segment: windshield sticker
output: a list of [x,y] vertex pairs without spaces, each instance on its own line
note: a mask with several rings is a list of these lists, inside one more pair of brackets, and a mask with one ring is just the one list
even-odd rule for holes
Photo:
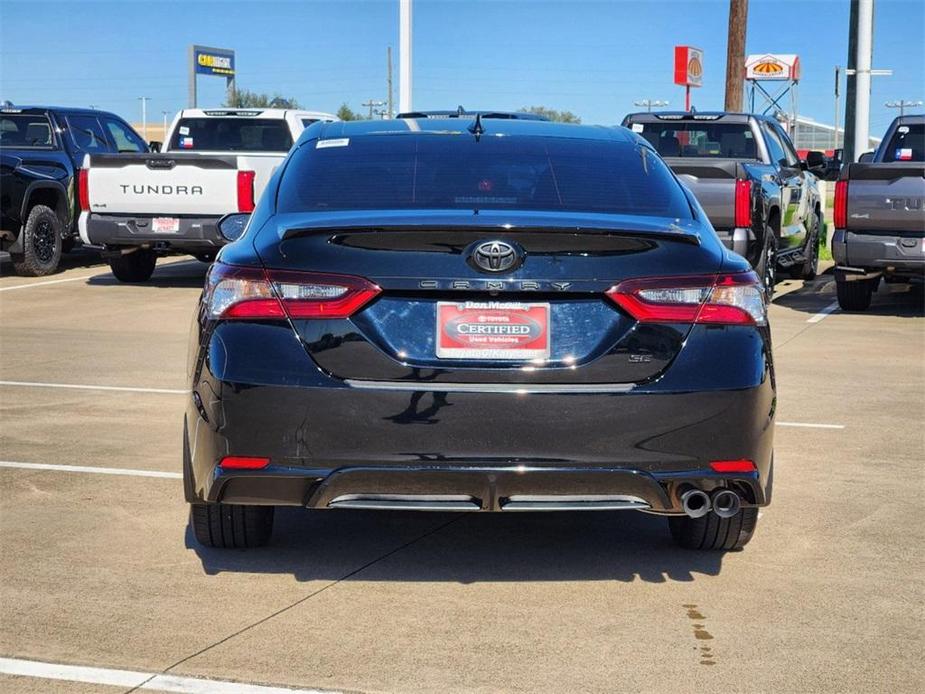
[[902,161],[911,161],[913,157],[912,150],[911,148],[897,148],[895,154],[895,159]]
[[192,137],[180,137],[180,148],[193,148],[194,144],[194,141]]
[[909,131],[909,127],[907,126],[900,126],[897,131],[901,134],[907,134]]
[[185,126],[180,126],[179,129],[179,133],[182,135],[189,135],[190,131],[189,127]]
[[632,131],[636,133],[642,133],[644,130],[644,125],[641,123],[633,123],[632,126]]
[[316,144],[316,149],[324,148],[339,147],[345,147],[349,145],[349,138],[340,138],[336,139],[319,140]]

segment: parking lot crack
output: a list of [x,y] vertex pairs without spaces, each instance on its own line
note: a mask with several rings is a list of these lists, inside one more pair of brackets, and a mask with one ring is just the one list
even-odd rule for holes
[[432,529],[371,560],[351,571],[287,605],[210,644],[191,654],[187,655],[125,692],[125,694],[131,694],[141,689],[152,680],[157,677],[168,673],[187,662],[271,620],[308,601],[340,583],[353,577],[379,562],[384,560],[421,541],[438,533],[450,525],[458,521],[468,513],[462,513]]

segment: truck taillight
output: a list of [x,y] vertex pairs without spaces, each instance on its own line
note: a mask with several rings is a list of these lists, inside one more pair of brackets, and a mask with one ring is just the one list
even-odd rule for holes
[[80,169],[78,172],[78,190],[79,206],[81,211],[90,211],[89,189],[88,174],[88,169]]
[[255,206],[254,191],[254,187],[255,171],[238,171],[237,178],[237,196],[238,212],[252,212]]
[[846,229],[848,216],[847,214],[848,180],[837,180],[835,188],[833,215],[834,225],[836,229]]
[[213,319],[227,319],[276,320],[288,317],[296,319],[336,319],[350,317],[382,291],[378,286],[361,277],[243,267],[214,263],[209,273],[205,296],[209,317]]
[[737,180],[735,188],[734,209],[734,226],[738,228],[751,228],[751,181],[747,180]]
[[655,323],[687,323],[741,325],[765,325],[767,320],[765,297],[760,281],[754,271],[740,273],[699,276],[688,276],[626,280],[606,292],[607,297],[640,322]]

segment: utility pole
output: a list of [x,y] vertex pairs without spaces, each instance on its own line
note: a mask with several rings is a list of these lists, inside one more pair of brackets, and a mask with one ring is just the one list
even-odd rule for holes
[[662,100],[658,100],[644,99],[645,100],[634,101],[634,105],[638,107],[644,107],[648,110],[646,111],[650,113],[653,107],[658,108],[668,106],[670,102]]
[[900,117],[904,116],[904,112],[906,108],[912,108],[924,105],[922,100],[918,100],[916,101],[902,100],[890,101],[883,104],[888,108],[900,108]]
[[375,101],[371,99],[366,102],[362,103],[361,106],[369,108],[369,119],[372,120],[373,116],[373,108],[385,105],[385,102],[381,101]]
[[859,0],[850,0],[850,7],[848,51],[846,73],[846,94],[845,123],[843,137],[843,163],[853,163],[857,159],[854,149],[855,115],[855,109],[857,90],[855,73],[857,53],[858,5]]
[[392,51],[391,46],[388,46],[387,51],[387,73],[388,95],[388,118],[394,118],[393,99],[392,67]]
[[399,75],[399,111],[405,113],[413,110],[412,103],[412,0],[399,0],[400,18]]
[[141,96],[137,98],[142,102],[142,123],[143,137],[146,142],[148,141],[147,131],[146,104],[150,97],[145,96]]
[[841,66],[835,66],[834,100],[834,119],[833,142],[833,150],[838,149],[838,134],[839,112],[840,79]]
[[[849,36],[849,46],[855,45],[854,68],[850,66],[846,73],[849,77],[848,101],[846,109],[845,163],[852,163],[869,148],[870,77],[893,74],[891,69],[871,69],[872,55],[873,21],[873,0],[852,0],[852,36]],[[849,124],[848,113],[853,105],[852,137],[848,137],[847,129]],[[852,75],[854,79],[854,96],[852,104]]]
[[748,0],[730,0],[729,10],[724,111],[741,112],[744,92],[745,51],[748,5]]

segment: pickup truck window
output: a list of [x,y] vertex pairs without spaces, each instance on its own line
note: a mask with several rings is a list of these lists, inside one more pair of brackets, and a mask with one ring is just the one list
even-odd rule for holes
[[184,118],[179,121],[170,141],[169,150],[174,151],[251,152],[288,152],[293,143],[288,124],[283,119],[273,119],[222,117],[202,117],[200,118]]
[[139,137],[125,124],[113,118],[104,118],[104,123],[112,138],[116,146],[116,150],[121,153],[126,152],[139,153],[147,151],[147,147],[143,140]]
[[99,122],[96,117],[80,115],[67,115],[66,119],[72,141],[77,149],[83,152],[109,152],[111,148],[107,142]]
[[766,143],[768,148],[770,157],[772,161],[782,166],[790,166],[784,147],[774,129],[769,126],[765,123],[762,123],[761,126],[765,134]]
[[683,191],[664,163],[646,147],[620,142],[583,141],[553,138],[482,137],[480,141],[468,136],[444,135],[408,136],[367,136],[352,139],[310,140],[295,152],[280,184],[278,211],[291,212],[368,209],[499,209],[596,212],[692,219],[692,213]]
[[54,147],[54,141],[49,121],[44,115],[3,115],[0,119],[0,146],[12,148],[28,148],[49,149]]
[[758,159],[758,154],[753,134],[749,125],[744,123],[676,122],[644,124],[641,135],[649,141],[663,157],[733,158],[750,159]]
[[890,162],[910,161],[921,162],[925,161],[925,124],[920,123],[914,124],[899,125],[884,151],[883,162]]

